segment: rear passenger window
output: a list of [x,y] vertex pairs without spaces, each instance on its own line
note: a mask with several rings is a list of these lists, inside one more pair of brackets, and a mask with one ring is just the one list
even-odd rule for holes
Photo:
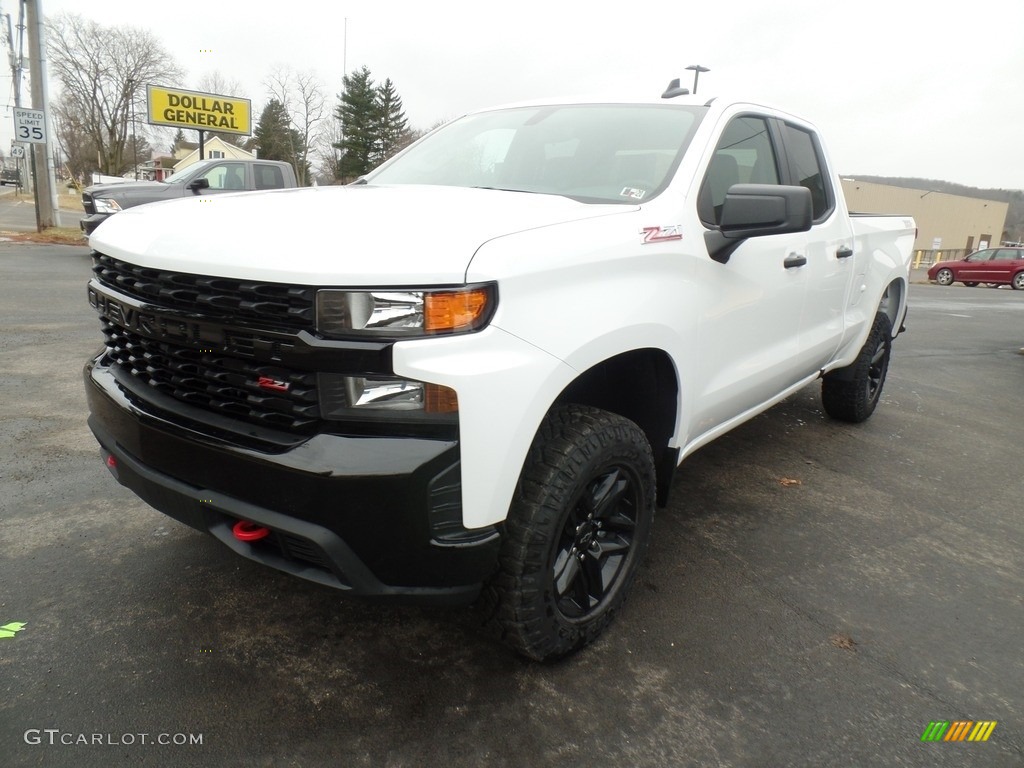
[[833,208],[834,194],[830,183],[816,138],[812,133],[787,123],[783,127],[785,145],[791,172],[795,183],[811,191],[814,221],[819,221],[826,217]]
[[1019,251],[1004,249],[1002,249],[996,252],[995,260],[1014,260],[1024,258],[1024,251]]
[[728,190],[732,185],[742,183],[765,184],[779,184],[778,162],[769,135],[767,122],[762,118],[747,116],[736,118],[727,126],[715,150],[699,194],[698,207],[701,220],[709,226],[720,224],[722,207]]
[[280,167],[269,165],[257,164],[254,169],[255,175],[255,187],[257,190],[264,189],[279,189],[285,186],[282,172]]

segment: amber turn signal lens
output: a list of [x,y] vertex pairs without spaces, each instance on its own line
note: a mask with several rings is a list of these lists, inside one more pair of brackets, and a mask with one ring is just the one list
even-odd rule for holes
[[485,288],[477,288],[472,290],[447,292],[443,291],[425,293],[424,320],[424,330],[436,332],[450,332],[470,330],[478,326],[485,318],[489,309],[488,304],[491,293]]
[[458,411],[458,404],[457,393],[452,389],[436,384],[426,383],[424,391],[424,410],[428,413],[452,413]]

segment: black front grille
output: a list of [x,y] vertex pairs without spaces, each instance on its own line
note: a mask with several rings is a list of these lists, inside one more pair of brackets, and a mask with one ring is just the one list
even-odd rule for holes
[[312,329],[314,324],[315,287],[197,275],[137,266],[99,253],[94,253],[92,270],[100,282],[124,294],[162,307],[195,312],[215,319],[257,321],[262,328]]
[[297,371],[237,358],[224,353],[204,351],[146,338],[104,321],[104,334],[109,357],[117,367],[144,383],[181,401],[231,417],[269,427],[304,433],[313,432],[320,417],[316,372]]

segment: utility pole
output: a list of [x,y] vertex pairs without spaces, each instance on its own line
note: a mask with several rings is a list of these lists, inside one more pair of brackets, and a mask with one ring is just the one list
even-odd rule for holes
[[[21,88],[23,76],[24,54],[24,0],[18,0],[19,13],[17,26],[18,34],[16,41],[13,32],[10,13],[6,15],[7,31],[7,37],[9,45],[9,61],[12,74],[15,108],[21,108]],[[20,181],[16,189],[19,194],[24,189],[31,191],[31,182],[25,158],[15,158]]]
[[50,149],[53,137],[48,98],[48,80],[45,50],[45,34],[41,0],[24,0],[27,11],[28,34],[31,60],[30,64],[32,104],[34,109],[44,111],[46,144],[32,144],[34,163],[36,170],[36,206],[37,228],[40,232],[49,227],[60,226],[60,221],[52,153]]

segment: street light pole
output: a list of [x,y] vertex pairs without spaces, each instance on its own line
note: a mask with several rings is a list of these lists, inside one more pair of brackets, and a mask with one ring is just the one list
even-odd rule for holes
[[135,82],[133,78],[129,78],[127,82],[129,93],[131,118],[133,157],[133,163],[135,171],[135,180],[139,181],[139,174],[137,148],[136,134],[135,115],[134,97],[135,87]]
[[696,96],[699,76],[701,72],[709,72],[711,70],[698,64],[686,66],[686,70],[690,70],[694,71],[694,80],[692,93]]

